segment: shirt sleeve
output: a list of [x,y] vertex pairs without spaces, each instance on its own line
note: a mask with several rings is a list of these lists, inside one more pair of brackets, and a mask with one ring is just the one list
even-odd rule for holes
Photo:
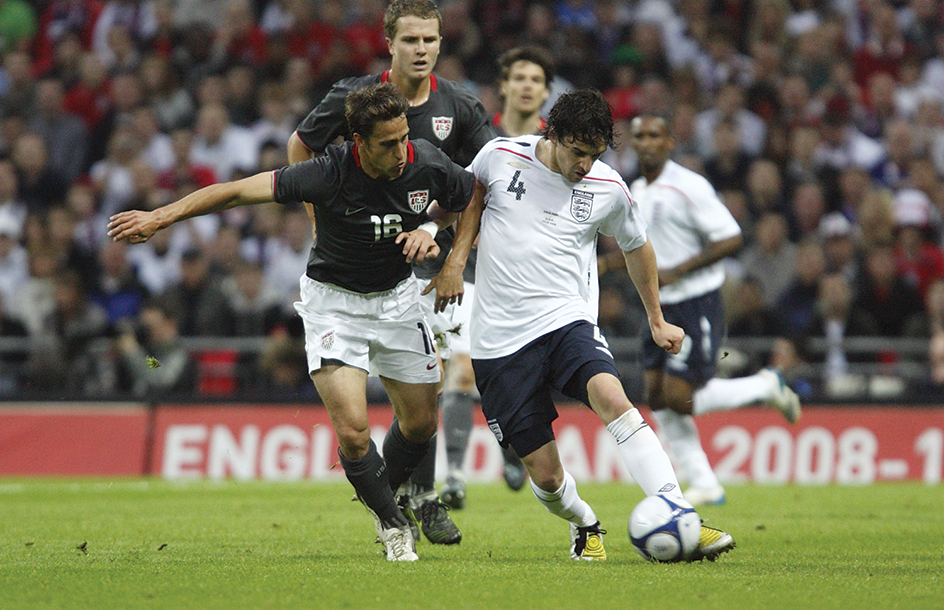
[[497,136],[482,102],[469,93],[462,101],[466,102],[462,105],[463,118],[462,122],[463,128],[463,146],[455,161],[461,165],[466,166],[486,144]]
[[475,178],[472,173],[454,163],[450,162],[447,167],[447,201],[445,205],[440,205],[444,209],[450,212],[461,212],[467,207],[472,198],[474,192]]
[[703,235],[710,242],[717,242],[737,236],[741,233],[740,227],[724,203],[720,200],[712,186],[705,179],[693,184],[689,194],[693,203],[690,207],[692,222],[698,232]]
[[631,197],[629,189],[619,175],[613,172],[613,193],[616,203],[608,216],[600,228],[600,233],[615,237],[618,245],[623,251],[631,251],[644,245],[648,238],[647,234],[648,228],[640,210]]
[[329,156],[322,156],[314,159],[284,167],[275,171],[273,178],[273,200],[279,203],[289,203],[305,201],[315,204],[329,198],[337,189],[339,175]]
[[339,136],[345,136],[347,132],[345,113],[345,100],[347,95],[352,89],[349,78],[334,84],[328,93],[322,100],[305,118],[298,126],[296,131],[303,144],[311,151],[320,154]]

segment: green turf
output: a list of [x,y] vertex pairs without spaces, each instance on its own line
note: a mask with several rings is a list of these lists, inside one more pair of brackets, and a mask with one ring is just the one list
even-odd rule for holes
[[516,494],[499,485],[470,485],[468,509],[452,512],[465,537],[457,548],[419,544],[420,562],[394,565],[383,560],[369,515],[351,497],[349,484],[230,482],[171,483],[157,480],[30,480],[0,479],[0,608],[110,609],[127,608],[332,608],[671,609],[777,609],[864,608],[939,609],[944,607],[944,528],[941,517],[944,487],[905,483],[857,487],[730,487],[727,506],[702,509],[702,518],[734,535],[739,547],[714,563],[661,565],[645,563],[633,550],[626,536],[626,520],[632,505],[643,496],[636,486],[582,484],[580,489],[610,532],[605,539],[609,560],[601,563],[579,563],[569,560],[567,525],[547,513],[527,490]]

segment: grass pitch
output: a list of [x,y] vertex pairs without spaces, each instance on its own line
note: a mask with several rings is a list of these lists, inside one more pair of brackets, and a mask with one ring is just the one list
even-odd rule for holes
[[734,535],[739,547],[714,563],[648,564],[633,551],[626,533],[627,514],[643,494],[635,486],[581,484],[581,495],[592,504],[606,529],[607,562],[580,563],[569,560],[567,525],[546,512],[528,491],[514,493],[499,485],[470,485],[468,508],[451,513],[465,535],[459,547],[419,544],[420,562],[396,565],[384,561],[368,513],[355,501],[348,483],[168,482],[157,480],[40,480],[0,479],[0,609],[178,608],[457,609],[725,609],[939,609],[944,607],[944,487],[908,483],[855,487],[729,487],[727,505],[701,509],[702,518]]

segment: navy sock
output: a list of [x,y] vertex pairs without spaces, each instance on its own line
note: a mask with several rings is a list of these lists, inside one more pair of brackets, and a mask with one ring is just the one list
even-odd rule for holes
[[348,459],[339,451],[340,462],[348,479],[354,487],[357,494],[366,505],[378,515],[385,529],[394,526],[406,525],[407,521],[397,505],[388,481],[386,464],[378,452],[375,444],[371,439],[368,453],[362,458],[355,460]]
[[411,442],[404,437],[400,429],[398,420],[394,419],[384,440],[383,447],[384,458],[387,465],[387,474],[390,487],[395,490],[410,477],[415,468],[426,454],[429,445],[429,441],[419,444]]

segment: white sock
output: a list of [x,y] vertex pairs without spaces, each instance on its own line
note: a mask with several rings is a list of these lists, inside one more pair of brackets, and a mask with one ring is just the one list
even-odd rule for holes
[[593,526],[598,520],[590,505],[581,499],[577,491],[576,482],[570,474],[564,470],[564,481],[561,487],[554,492],[548,492],[539,488],[532,481],[531,486],[533,493],[549,512],[581,527]]
[[681,414],[668,409],[652,412],[670,446],[677,465],[683,477],[690,486],[701,488],[713,488],[719,486],[720,482],[714,472],[702,447],[696,424],[692,415]]
[[637,409],[633,408],[606,426],[617,441],[621,457],[631,475],[647,496],[662,493],[672,497],[681,498],[681,490],[670,460],[656,434],[642,418]]
[[771,385],[769,380],[758,374],[745,377],[730,379],[713,378],[704,386],[695,392],[693,396],[693,415],[699,415],[714,411],[735,409],[769,399],[771,394]]

